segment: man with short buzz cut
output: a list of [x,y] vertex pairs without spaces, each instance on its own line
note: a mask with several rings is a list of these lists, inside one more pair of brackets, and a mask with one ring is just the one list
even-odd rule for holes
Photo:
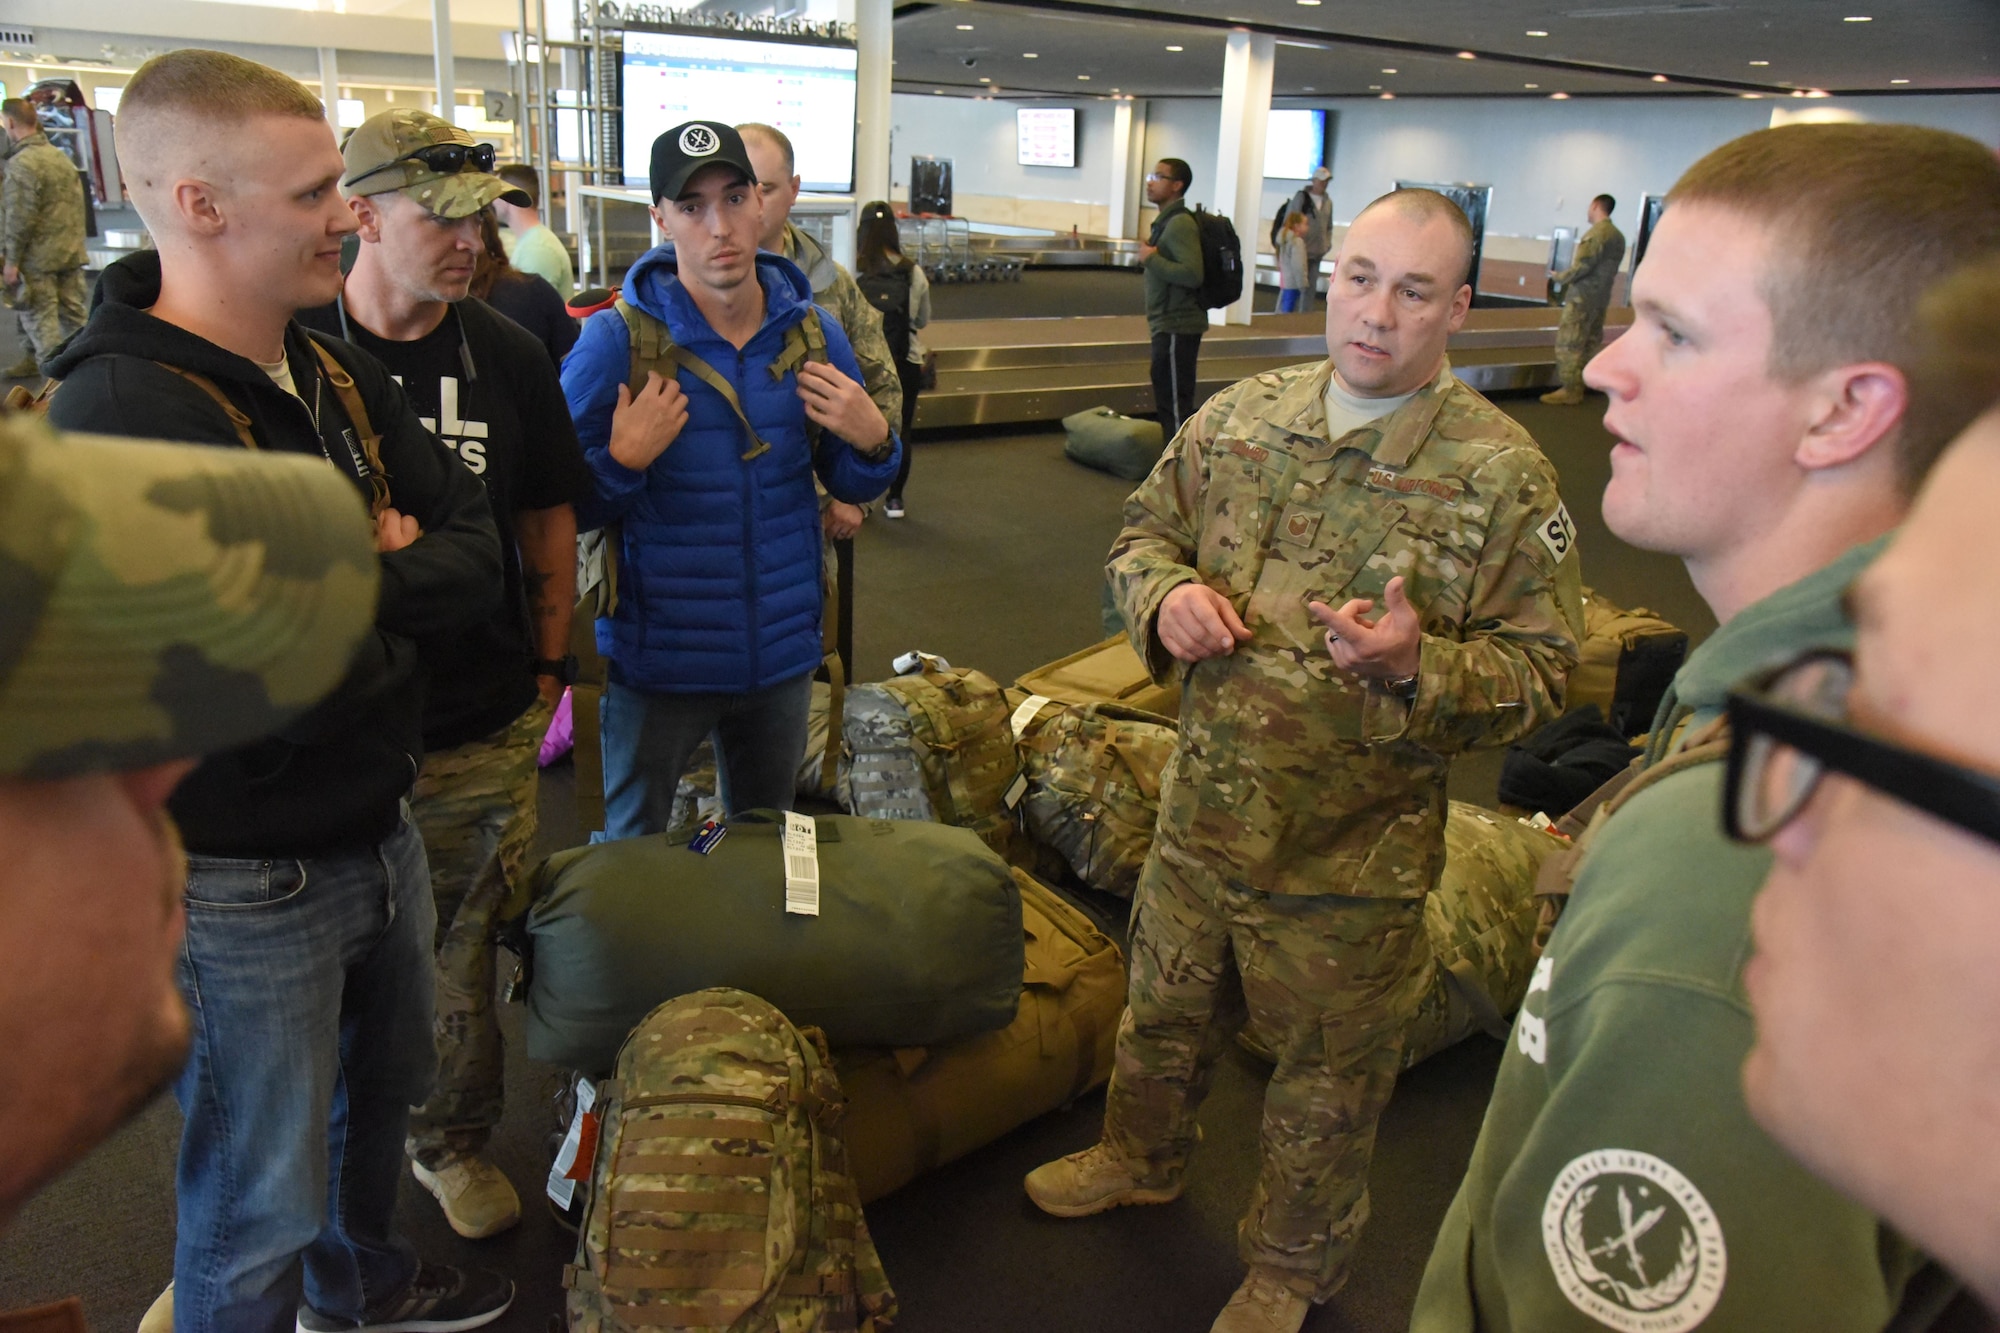
[[[1991,687],[1992,662],[2000,649],[2000,531],[1990,518],[2000,498],[2000,257],[1956,277],[1925,300],[1925,355],[1912,382],[1911,429],[1942,436],[1969,415],[1977,419],[1941,458],[1892,544],[1848,591],[1857,623],[1853,657],[1805,658],[1732,700],[1731,832],[1771,847],[1772,868],[1753,910],[1754,957],[1744,979],[1758,1028],[1742,1074],[1752,1116],[1817,1175],[1884,1217],[1966,1281],[1992,1311],[2000,1307],[2000,1159],[1992,1150],[1991,1108],[2000,1097],[2000,971],[1992,966],[1991,943],[2000,933],[2000,823],[1992,790],[2000,767],[2000,698]],[[1952,613],[1937,613],[1946,588]]]
[[1151,376],[1156,414],[1169,440],[1194,411],[1199,346],[1209,322],[1198,296],[1205,273],[1198,224],[1184,201],[1192,180],[1192,169],[1180,158],[1161,159],[1145,180],[1146,199],[1158,209],[1147,240],[1138,247],[1145,279],[1145,309],[1151,341]]
[[16,291],[31,354],[1,374],[13,379],[35,377],[38,362],[45,359],[85,321],[88,286],[85,279],[85,207],[82,178],[68,157],[49,142],[30,103],[22,98],[0,100],[0,124],[10,144],[0,188],[0,257],[0,281]]
[[[393,1226],[409,1107],[424,1102],[434,1084],[432,901],[423,845],[405,807],[423,750],[419,642],[471,631],[489,615],[503,585],[499,546],[485,496],[475,478],[442,450],[379,362],[342,342],[311,337],[291,317],[339,292],[341,243],[358,225],[337,189],[344,167],[319,101],[288,75],[230,54],[186,48],[146,61],[127,83],[120,111],[120,168],[158,249],[124,258],[103,273],[92,318],[49,364],[61,382],[48,413],[63,428],[301,455],[331,469],[374,514],[381,586],[374,625],[332,696],[273,737],[208,756],[168,803],[189,850],[180,984],[195,1018],[192,1055],[175,1088],[185,1118],[177,1171],[178,1219],[172,1323],[178,1333],[354,1333],[369,1329],[432,1333],[479,1327],[508,1309],[514,1285],[498,1275],[422,1263]],[[284,565],[291,550],[273,542],[264,559]]]
[[[813,238],[788,220],[802,189],[791,141],[779,128],[753,121],[737,126],[756,173],[765,213],[758,246],[794,262],[806,273],[814,300],[838,319],[852,346],[866,390],[893,430],[902,420],[903,393],[896,363],[887,341],[880,312],[867,299],[852,274]],[[866,507],[829,499],[825,519],[826,536],[836,540],[853,537],[865,518]]]
[[1582,631],[1578,560],[1553,469],[1526,432],[1454,376],[1444,349],[1470,308],[1471,229],[1462,211],[1434,191],[1401,190],[1364,209],[1344,238],[1329,293],[1328,359],[1261,375],[1218,393],[1190,421],[1128,503],[1108,571],[1136,647],[1158,680],[1183,680],[1180,738],[1164,779],[1158,828],[1134,900],[1130,981],[1100,1142],[1028,1174],[1025,1189],[1038,1207],[1063,1218],[1178,1198],[1211,1065],[1228,1036],[1224,1015],[1244,1007],[1277,1061],[1264,1101],[1260,1175],[1238,1237],[1249,1274],[1213,1325],[1213,1333],[1292,1333],[1343,1285],[1369,1208],[1367,1178],[1377,1121],[1394,1087],[1425,961],[1424,902],[1442,870],[1446,775],[1454,752],[1509,742],[1557,714]]
[[561,237],[543,221],[541,210],[543,201],[541,175],[534,167],[521,163],[510,163],[498,167],[498,177],[512,188],[512,193],[496,197],[490,205],[504,228],[502,235],[509,261],[515,269],[542,277],[566,300],[576,288],[573,261]]
[[399,107],[365,120],[344,142],[342,190],[359,223],[361,244],[337,305],[302,314],[301,324],[352,342],[387,367],[438,442],[484,484],[500,539],[505,578],[503,597],[482,624],[424,644],[424,762],[412,798],[412,812],[426,847],[436,906],[438,1089],[413,1112],[407,1146],[417,1180],[438,1200],[452,1229],[473,1240],[493,1235],[519,1221],[520,1201],[507,1177],[482,1153],[504,1109],[503,1042],[494,1008],[497,919],[522,882],[523,862],[536,835],[539,748],[559,699],[576,674],[568,643],[577,564],[575,507],[593,492],[554,366],[536,337],[467,293],[481,246],[481,208],[518,205],[527,197],[491,171],[493,149],[437,116]]
[[822,660],[821,524],[814,479],[835,499],[855,504],[881,492],[897,472],[898,440],[858,381],[860,369],[839,324],[813,305],[808,279],[790,260],[758,250],[764,219],[757,175],[739,132],[715,121],[691,121],[663,133],[651,148],[652,217],[668,239],[630,269],[618,308],[592,316],[563,368],[563,384],[598,492],[578,518],[586,529],[616,522],[618,596],[613,614],[597,622],[598,646],[609,664],[602,714],[607,839],[664,832],[670,824],[676,786],[696,746],[714,736],[720,794],[727,809],[790,808],[807,732],[812,674]]
[[1810,653],[1844,654],[1854,637],[1842,593],[1879,551],[1950,429],[1906,429],[1920,296],[1970,256],[2000,253],[2000,162],[1980,143],[1912,125],[1812,124],[1758,131],[1714,150],[1680,178],[1634,282],[1635,325],[1589,364],[1586,381],[1610,396],[1611,476],[1602,500],[1607,527],[1635,547],[1679,556],[1721,625],[1676,674],[1636,777],[1604,806],[1544,892],[1570,891],[1519,1012],[1469,1168],[1435,1244],[1412,1319],[1416,1333],[1693,1329],[1708,1333],[1874,1333],[1890,1323],[1922,1258],[1876,1217],[1815,1180],[1750,1120],[1738,1076],[1753,1036],[1744,978],[1754,894],[1770,862],[1763,850],[1733,844],[1722,831],[1722,714],[1729,689]]
[[1592,200],[1587,211],[1591,226],[1578,242],[1569,268],[1549,274],[1549,283],[1564,287],[1562,313],[1556,341],[1556,359],[1560,388],[1542,396],[1541,401],[1553,405],[1576,405],[1584,402],[1584,367],[1602,346],[1604,319],[1626,248],[1625,237],[1610,221],[1616,202],[1612,195],[1600,194]]

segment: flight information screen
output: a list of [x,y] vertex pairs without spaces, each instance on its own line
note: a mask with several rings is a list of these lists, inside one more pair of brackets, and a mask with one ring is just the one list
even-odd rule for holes
[[790,137],[805,191],[848,194],[853,188],[857,53],[853,45],[682,30],[651,31],[627,27],[623,52],[623,169],[627,185],[648,183],[653,142],[663,131],[692,118],[736,124],[754,121],[773,125]]
[[1267,179],[1307,180],[1317,168],[1327,164],[1326,111],[1321,109],[1274,109],[1269,113],[1263,174]]
[[1076,163],[1075,109],[1065,108],[1017,108],[1017,164],[1023,166],[1074,167]]

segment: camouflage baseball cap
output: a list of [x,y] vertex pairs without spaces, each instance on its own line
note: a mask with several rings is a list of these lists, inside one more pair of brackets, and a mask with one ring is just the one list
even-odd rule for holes
[[457,165],[444,169],[415,155],[436,148],[484,149],[491,154],[491,145],[480,145],[470,134],[436,115],[410,108],[389,110],[369,118],[349,134],[342,147],[345,170],[340,188],[346,198],[400,191],[442,218],[455,219],[471,216],[498,199],[523,207],[534,204],[530,195],[461,156]]
[[40,419],[0,413],[0,776],[45,779],[141,767],[227,748],[272,732],[306,710],[339,683],[373,617],[380,571],[366,511],[352,485],[318,458],[54,433]]

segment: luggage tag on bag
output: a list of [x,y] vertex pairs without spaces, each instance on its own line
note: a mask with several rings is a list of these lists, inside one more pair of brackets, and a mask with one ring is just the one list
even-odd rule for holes
[[1027,777],[1023,774],[1018,776],[1005,792],[1003,797],[1006,808],[1011,810],[1018,806],[1029,785]]
[[1010,727],[1013,737],[1018,741],[1022,736],[1026,728],[1042,710],[1052,702],[1049,698],[1038,694],[1031,694],[1023,703],[1019,705],[1010,718]]
[[820,889],[816,821],[811,817],[788,812],[785,816],[782,844],[785,873],[785,909],[786,913],[816,916],[820,914]]
[[[597,1090],[594,1081],[583,1079],[576,1084],[576,1111],[550,1170],[545,1187],[546,1194],[558,1208],[566,1210],[571,1207],[579,1180],[587,1178],[594,1162],[597,1132],[597,1117],[594,1111]],[[583,1141],[587,1134],[591,1140],[588,1155],[584,1150]]]
[[688,844],[688,850],[703,855],[709,854],[728,832],[727,827],[712,819],[705,822]]

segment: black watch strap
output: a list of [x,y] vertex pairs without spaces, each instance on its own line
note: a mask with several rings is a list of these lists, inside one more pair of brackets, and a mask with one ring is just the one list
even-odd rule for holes
[[552,677],[565,687],[575,684],[578,676],[578,658],[573,654],[567,654],[557,659],[534,659],[531,663],[531,668],[534,675]]

